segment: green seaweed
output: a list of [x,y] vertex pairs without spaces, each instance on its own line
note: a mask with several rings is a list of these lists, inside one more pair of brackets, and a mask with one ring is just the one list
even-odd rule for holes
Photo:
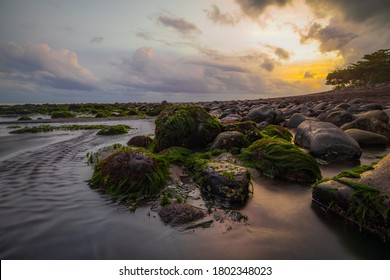
[[289,142],[292,140],[293,136],[292,134],[288,129],[281,126],[275,125],[269,125],[260,131],[264,139],[265,138],[276,138],[285,140]]
[[155,143],[155,148],[157,152],[173,146],[177,146],[189,148],[201,148],[211,142],[221,130],[220,124],[200,106],[192,105],[173,105],[162,111],[156,120]]
[[115,125],[113,126],[108,126],[104,128],[103,128],[96,134],[99,135],[114,135],[127,134],[130,127],[131,126],[125,125]]
[[40,126],[26,127],[24,128],[12,131],[10,133],[14,134],[35,133],[49,132],[61,130],[68,131],[80,130],[84,130],[103,129],[108,127],[105,125],[66,125],[56,126],[46,125],[42,125]]
[[239,157],[245,165],[256,169],[262,172],[265,176],[283,178],[291,181],[306,182],[314,182],[321,179],[321,173],[318,164],[313,157],[305,153],[293,144],[283,140],[270,138],[271,139],[263,139],[255,141],[252,145],[245,149]]
[[[95,166],[93,175],[89,182],[90,187],[99,189],[115,198],[119,199],[122,201],[135,200],[141,197],[157,195],[165,185],[167,180],[170,179],[169,170],[169,163],[148,151],[142,149],[130,150],[124,147],[123,149],[98,162]],[[152,162],[147,166],[141,166],[142,170],[133,170],[131,162],[140,157],[147,157]]]

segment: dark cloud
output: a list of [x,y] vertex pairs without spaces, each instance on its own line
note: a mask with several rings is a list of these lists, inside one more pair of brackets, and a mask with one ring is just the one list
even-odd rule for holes
[[0,46],[0,74],[8,84],[24,84],[31,87],[40,86],[59,89],[76,90],[91,90],[96,88],[95,84],[96,80],[92,73],[87,69],[81,66],[78,62],[77,56],[75,53],[65,49],[61,49],[56,51],[51,49],[48,45],[43,44],[39,45],[32,44],[21,46],[14,44],[6,44]]
[[290,57],[291,53],[288,51],[280,47],[277,47],[274,52],[279,58],[280,59],[286,60],[290,59]]
[[345,30],[342,24],[337,21],[331,21],[329,25],[323,28],[319,23],[314,23],[310,26],[305,34],[301,32],[301,44],[311,40],[318,40],[320,43],[320,48],[321,52],[339,51],[343,52],[344,48],[354,39],[358,37],[359,35],[349,31]]
[[303,77],[306,79],[314,78],[316,74],[317,73],[313,73],[309,71],[307,71],[305,72]]
[[242,12],[253,19],[257,20],[258,18],[264,11],[268,6],[277,6],[282,7],[289,3],[293,1],[294,0],[235,0],[237,4],[241,7]]
[[92,43],[99,44],[103,42],[104,38],[105,37],[96,36],[92,38],[91,38],[90,42]]
[[159,15],[157,19],[158,22],[167,27],[168,27],[172,28],[178,32],[182,35],[186,36],[190,36],[195,35],[201,33],[200,29],[194,24],[189,22],[182,18],[178,18],[170,16],[163,15]]
[[263,62],[262,62],[260,66],[265,70],[269,72],[272,72],[275,66],[275,62],[271,59],[269,58],[265,58]]
[[219,8],[215,5],[213,5],[210,11],[206,9],[205,12],[208,18],[214,22],[218,24],[225,25],[234,25],[238,23],[241,20],[239,16],[235,15],[236,16],[226,13],[222,13]]
[[329,11],[337,11],[341,12],[344,16],[346,20],[361,23],[369,21],[372,23],[389,25],[390,11],[390,6],[388,0],[372,0],[368,1],[362,0],[305,0],[312,8],[315,13],[320,16],[327,16],[329,13]]

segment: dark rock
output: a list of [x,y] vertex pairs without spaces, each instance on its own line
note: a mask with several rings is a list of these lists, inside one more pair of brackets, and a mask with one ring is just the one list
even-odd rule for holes
[[345,130],[354,128],[368,131],[382,135],[386,137],[390,142],[390,126],[387,124],[381,121],[376,118],[359,118],[349,123],[345,124],[340,128],[344,130]]
[[358,142],[360,146],[385,146],[388,144],[388,140],[385,136],[371,132],[363,130],[352,128],[354,129],[348,129],[344,132],[353,138]]
[[251,143],[262,138],[261,132],[260,131],[257,127],[256,123],[252,121],[247,121],[243,122],[240,122],[224,125],[223,129],[225,130],[223,131],[237,131],[242,133],[248,140]]
[[339,127],[344,124],[347,123],[348,123],[355,119],[354,118],[353,114],[348,111],[341,109],[343,110],[338,111],[334,111],[327,114],[324,120],[325,122],[329,122]]
[[258,128],[261,130],[270,125],[271,124],[266,121],[262,121],[264,122],[259,123]]
[[205,217],[207,215],[202,210],[195,207],[191,205],[183,203],[178,203],[176,204],[172,204],[167,206],[160,209],[158,213],[164,223],[173,226],[177,226],[193,222]]
[[250,175],[249,171],[244,167],[227,162],[219,162],[210,160],[205,162],[202,166],[201,176],[202,176],[201,183],[203,191],[208,195],[212,197],[212,199],[228,206],[242,206],[246,201],[249,193]]
[[274,110],[271,106],[265,105],[262,106],[253,108],[249,112],[246,116],[245,119],[254,121],[258,123],[263,122],[261,121],[266,121],[273,124],[277,124],[281,122],[282,117],[283,113],[279,110]]
[[141,136],[135,136],[130,139],[127,143],[128,146],[141,147],[147,148],[151,145],[153,141],[151,137],[143,135],[139,135]]
[[311,119],[313,119],[301,113],[294,113],[290,119],[288,121],[286,125],[289,128],[297,128],[303,121]]
[[219,134],[218,135],[215,139],[210,149],[225,149],[230,151],[233,149],[240,149],[249,145],[249,143],[245,136],[241,133],[237,131],[227,131]]
[[308,149],[311,155],[329,161],[335,161],[359,159],[362,153],[359,145],[351,136],[347,135],[344,131],[333,124],[325,122],[306,120],[298,126],[295,136],[295,143],[303,148]]
[[356,117],[357,118],[376,118],[381,121],[387,124],[389,121],[389,116],[384,111],[380,110],[372,110],[374,111],[369,111],[362,113],[357,114]]

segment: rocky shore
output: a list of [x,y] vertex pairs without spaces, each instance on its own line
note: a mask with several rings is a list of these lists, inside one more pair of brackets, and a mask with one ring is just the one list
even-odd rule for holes
[[[326,211],[334,211],[344,218],[357,224],[362,228],[388,238],[390,234],[389,222],[390,192],[387,176],[390,172],[389,155],[371,166],[363,166],[351,171],[345,171],[333,178],[322,178],[319,166],[346,161],[359,162],[363,147],[370,146],[386,149],[390,140],[390,88],[383,87],[376,90],[333,92],[287,98],[247,101],[212,102],[195,104],[164,104],[164,108],[156,119],[156,132],[153,138],[129,139],[129,147],[120,147],[112,156],[97,164],[91,186],[125,200],[130,197],[135,201],[151,196],[156,200],[156,209],[164,221],[175,226],[184,224],[188,227],[209,226],[212,221],[207,215],[218,209],[225,209],[225,213],[244,206],[251,193],[251,177],[254,172],[271,178],[299,183],[313,189],[313,201]],[[117,170],[127,170],[125,178],[118,178]],[[195,198],[189,194],[195,189],[199,189],[202,193]],[[172,166],[176,167],[176,179],[172,174]],[[130,178],[137,178],[137,187]],[[198,198],[205,203],[199,205]]]
[[[313,200],[324,212],[331,211],[369,231],[388,238],[390,234],[389,220],[390,198],[389,173],[390,175],[389,155],[369,166],[361,166],[356,169],[343,172],[333,178],[323,178],[320,169],[320,165],[330,165],[340,162],[359,162],[363,147],[387,148],[390,140],[390,85],[386,84],[369,89],[341,90],[307,95],[268,99],[203,102],[192,104],[171,104],[167,102],[142,105],[142,110],[155,116],[155,135],[136,136],[128,141],[128,146],[116,146],[105,150],[99,161],[95,163],[93,177],[90,181],[90,186],[130,205],[133,210],[146,199],[154,201],[153,210],[157,212],[165,223],[186,228],[207,227],[218,219],[234,219],[245,221],[246,217],[239,212],[253,193],[251,189],[252,176],[266,176],[278,180],[294,182],[313,189]],[[133,103],[130,109],[136,113],[141,111]],[[46,122],[66,122],[65,118]],[[121,114],[110,118],[128,118]],[[23,120],[22,122],[40,122],[37,120]],[[122,111],[126,111],[125,105],[121,104]]]

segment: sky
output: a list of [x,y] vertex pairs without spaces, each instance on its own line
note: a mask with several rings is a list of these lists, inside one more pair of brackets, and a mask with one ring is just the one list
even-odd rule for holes
[[330,90],[325,84],[326,75],[335,69],[356,61],[365,54],[390,47],[390,6],[387,0],[206,0],[189,1],[169,0],[66,0],[0,0],[0,103],[67,103],[90,102],[185,102],[267,98],[298,95]]

